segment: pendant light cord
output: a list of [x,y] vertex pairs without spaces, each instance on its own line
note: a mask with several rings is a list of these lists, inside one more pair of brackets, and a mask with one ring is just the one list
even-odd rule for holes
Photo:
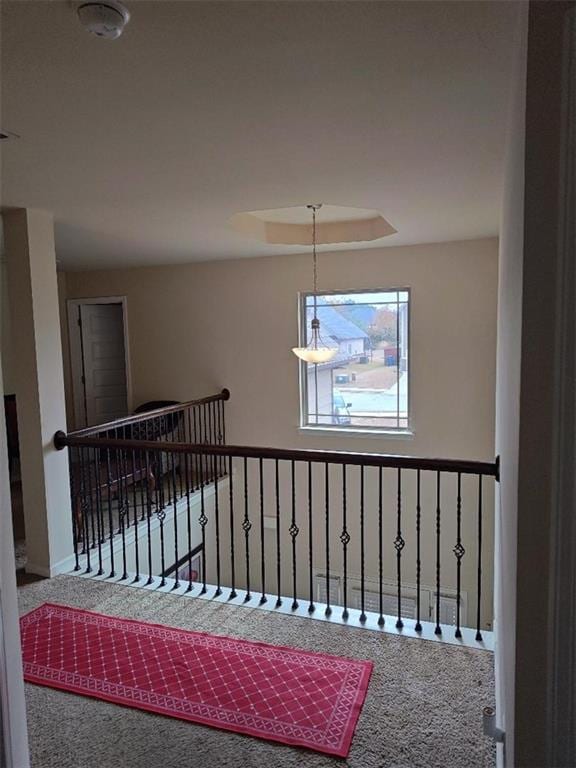
[[312,234],[313,256],[313,289],[314,311],[314,319],[317,320],[317,253],[316,230],[316,213],[320,206],[320,204],[312,204],[307,206],[312,210],[312,215],[313,219],[312,224]]

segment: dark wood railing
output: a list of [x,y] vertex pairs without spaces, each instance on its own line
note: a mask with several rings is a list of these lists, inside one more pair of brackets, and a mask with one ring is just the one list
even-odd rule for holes
[[110,422],[76,430],[68,434],[68,438],[81,438],[105,435],[109,437],[124,436],[128,428],[145,425],[148,421],[159,425],[163,423],[175,422],[181,414],[191,414],[195,412],[198,414],[198,434],[206,436],[209,442],[215,443],[217,438],[221,438],[220,442],[225,442],[224,404],[230,397],[230,392],[225,387],[221,392],[202,398],[144,411]]
[[[408,617],[414,619],[413,630],[422,632],[423,623],[433,618],[435,635],[443,635],[441,603],[449,590],[454,608],[455,638],[462,638],[462,626],[474,627],[476,640],[482,642],[485,542],[486,480],[498,479],[499,463],[376,454],[234,446],[188,439],[198,434],[193,419],[159,437],[110,435],[110,430],[125,430],[142,421],[129,419],[119,426],[106,425],[105,431],[84,430],[71,434],[57,433],[53,441],[58,449],[68,448],[75,457],[71,476],[73,491],[83,507],[81,517],[75,516],[76,569],[124,579],[132,578],[165,588],[167,574],[174,574],[173,588],[206,595],[213,587],[215,597],[227,590],[227,598],[268,603],[272,591],[276,608],[282,606],[284,587],[291,593],[290,606],[295,611],[304,599],[311,615],[320,603],[328,616],[338,607],[344,620],[357,607],[359,623],[366,623],[368,613],[376,614],[379,627],[393,614],[395,627],[402,630]],[[463,623],[464,595],[469,595],[469,620]],[[223,395],[205,399],[203,406],[227,400]],[[152,418],[164,418],[180,411],[175,407]],[[320,600],[318,584],[326,585]],[[158,483],[159,466],[165,481]]]
[[[225,442],[225,416],[224,405],[231,395],[227,389],[223,389],[220,393],[191,401],[150,408],[150,403],[140,407],[140,412],[114,421],[77,430],[68,434],[68,440],[77,441],[76,445],[88,448],[91,440],[92,450],[82,450],[78,447],[70,449],[70,470],[75,547],[82,553],[97,546],[97,538],[102,538],[110,527],[119,526],[124,504],[123,488],[146,484],[149,497],[155,499],[159,509],[172,502],[173,495],[181,496],[184,492],[179,461],[170,460],[167,455],[157,450],[150,452],[148,461],[141,465],[129,459],[125,452],[109,451],[109,442],[117,439],[137,440],[139,445],[157,447],[159,442],[175,443],[181,441],[219,446]],[[172,462],[179,481],[175,489],[170,480]],[[204,481],[211,481],[211,470],[206,465],[203,469]],[[107,520],[102,513],[102,507],[109,503],[111,510]],[[89,511],[96,504],[99,508],[98,521]],[[129,517],[124,517],[127,528],[132,524]],[[198,487],[198,479],[191,485]]]

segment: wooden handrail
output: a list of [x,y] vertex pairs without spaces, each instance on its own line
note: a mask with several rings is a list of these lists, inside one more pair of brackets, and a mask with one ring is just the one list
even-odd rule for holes
[[54,445],[59,450],[68,447],[114,448],[130,451],[145,451],[194,454],[243,458],[257,458],[345,465],[408,469],[416,469],[477,475],[492,476],[499,480],[499,460],[484,462],[468,460],[431,458],[381,454],[300,449],[285,449],[265,447],[216,445],[144,440],[129,440],[88,437],[77,433],[66,434],[60,431],[54,435]]
[[202,398],[156,409],[126,417],[114,421],[85,428],[71,432],[67,437],[75,437],[79,438],[92,436],[102,432],[106,432],[110,430],[128,426],[140,422],[178,412],[189,407],[198,406],[219,401],[226,401],[230,399],[230,391],[225,387],[220,393]]

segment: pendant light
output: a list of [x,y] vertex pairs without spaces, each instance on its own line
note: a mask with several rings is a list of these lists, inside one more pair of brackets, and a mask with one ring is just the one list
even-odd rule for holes
[[[317,263],[316,240],[316,213],[321,208],[321,204],[311,204],[306,207],[312,211],[312,233],[313,255],[313,318],[311,322],[311,337],[307,346],[303,347],[296,347],[292,348],[293,353],[302,360],[308,363],[318,364],[330,361],[338,353],[338,348],[326,342],[322,337],[320,333],[320,322],[317,316]],[[307,306],[305,310],[307,313]]]

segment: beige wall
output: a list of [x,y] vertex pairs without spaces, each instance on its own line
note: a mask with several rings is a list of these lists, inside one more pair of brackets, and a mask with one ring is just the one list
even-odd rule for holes
[[[67,297],[128,296],[129,341],[135,404],[152,399],[189,399],[229,387],[232,396],[227,406],[227,439],[228,443],[489,459],[494,457],[494,407],[497,277],[497,240],[482,240],[321,254],[319,260],[320,288],[332,290],[403,286],[411,288],[411,358],[414,437],[389,437],[319,436],[299,432],[298,364],[290,349],[297,344],[297,291],[310,289],[311,265],[310,255],[288,256],[116,271],[66,273]],[[454,585],[454,478],[446,479],[443,551],[443,585]],[[475,489],[466,485],[464,536],[468,554],[463,563],[464,588],[474,592]],[[424,483],[424,581],[430,584],[434,578],[434,489],[431,480]],[[484,566],[487,574],[483,605],[484,616],[491,619],[492,506],[486,502]],[[414,486],[405,490],[407,541],[405,579],[414,581]],[[393,538],[393,481],[387,482],[388,546]],[[366,553],[371,576],[376,575],[376,549]],[[299,499],[300,528],[306,528],[306,499]],[[357,534],[351,546],[351,568],[357,572]],[[351,530],[358,531],[357,504],[350,506]],[[387,557],[387,577],[394,577],[393,557]],[[357,479],[350,477],[351,498],[357,498]],[[305,568],[300,575],[299,592],[305,592]],[[274,531],[265,532],[273,543]]]
[[5,260],[0,260],[0,348],[2,356],[2,365],[4,380],[4,388],[5,394],[14,394],[15,390],[13,352],[13,346],[11,322],[8,290],[7,271],[7,266]]
[[381,438],[362,441],[352,437],[321,437],[298,433],[298,366],[291,349],[297,342],[297,291],[310,289],[311,265],[309,256],[287,256],[115,271],[67,273],[67,298],[126,295],[128,300],[130,352],[135,403],[158,398],[190,399],[227,386],[231,391],[227,428],[229,441],[256,445],[363,450],[485,459],[494,456],[494,406],[497,279],[497,240],[488,240],[320,254],[319,260],[320,288],[329,290],[409,285],[412,291],[412,323],[411,356],[414,438],[407,440]]
[[68,429],[72,429],[74,424],[74,404],[72,394],[72,376],[70,360],[70,351],[69,334],[67,314],[67,300],[66,273],[62,272],[57,272],[58,299],[59,307],[60,327],[62,342],[62,349],[64,372],[64,383],[66,394],[66,414]]
[[65,418],[64,384],[53,223],[51,213],[32,209],[11,209],[3,213],[10,294],[13,364],[13,376],[17,404],[21,475],[27,551],[27,571],[49,576],[68,567],[73,548],[69,523],[70,511],[68,457],[54,448],[53,437]]

